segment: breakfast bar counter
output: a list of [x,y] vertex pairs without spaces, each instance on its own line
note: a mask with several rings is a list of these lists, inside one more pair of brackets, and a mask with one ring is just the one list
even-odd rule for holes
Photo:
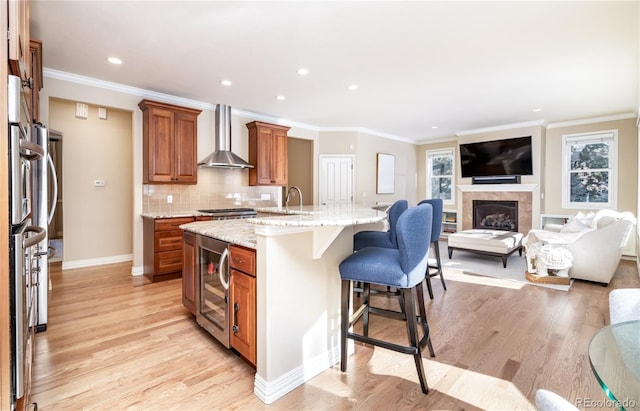
[[192,223],[181,226],[186,230],[224,240],[235,230],[244,230],[245,237],[257,251],[256,298],[257,326],[257,355],[254,394],[265,403],[269,404],[338,362],[340,355],[340,279],[338,264],[352,252],[354,227],[362,224],[379,223],[386,218],[387,213],[363,206],[307,206],[291,208],[276,207],[256,208],[259,217],[235,221],[221,221]]

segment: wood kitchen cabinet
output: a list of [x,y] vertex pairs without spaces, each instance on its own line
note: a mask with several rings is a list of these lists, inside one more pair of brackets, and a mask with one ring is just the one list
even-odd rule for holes
[[250,249],[235,245],[229,245],[229,259],[231,279],[229,291],[230,311],[230,345],[235,350],[251,364],[255,367],[256,363],[256,260],[255,250]]
[[[183,241],[182,252],[182,301],[184,306],[195,316],[197,313],[197,289],[200,283],[198,269],[198,254],[196,241],[197,235],[193,233],[184,231],[182,237]],[[211,221],[213,218],[209,216],[198,216],[194,221]]]
[[180,278],[182,274],[183,256],[183,232],[178,226],[195,221],[195,217],[180,217],[178,218],[169,218],[155,219],[147,218],[143,219],[143,237],[144,249],[143,253],[144,267],[144,276],[152,282],[156,282],[176,278]]
[[24,80],[28,80],[31,71],[30,66],[30,42],[29,1],[8,1],[8,58],[10,74],[19,76]]
[[189,232],[183,232],[183,254],[182,277],[182,304],[194,315],[196,315],[196,294],[198,285],[197,272],[197,258],[196,235]]
[[32,108],[31,109],[33,121],[41,121],[39,110],[39,104],[40,100],[39,96],[40,92],[44,85],[43,80],[42,44],[41,41],[34,40],[30,40],[30,51],[31,61],[30,70],[31,68],[30,78],[32,78],[31,101]]
[[143,112],[143,183],[182,184],[197,184],[197,117],[202,111],[148,100],[143,100],[138,104]]
[[255,167],[249,170],[249,185],[253,186],[258,185],[273,185],[280,186],[287,185],[288,176],[287,169],[287,134],[289,127],[255,121],[245,125],[249,130],[249,162]]

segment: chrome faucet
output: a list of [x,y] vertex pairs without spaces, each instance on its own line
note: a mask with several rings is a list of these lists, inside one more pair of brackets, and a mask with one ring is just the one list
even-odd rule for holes
[[291,186],[288,191],[286,196],[285,203],[286,207],[288,207],[288,205],[292,191],[297,191],[299,198],[299,206],[301,209],[303,205],[302,194],[300,188],[296,186]]

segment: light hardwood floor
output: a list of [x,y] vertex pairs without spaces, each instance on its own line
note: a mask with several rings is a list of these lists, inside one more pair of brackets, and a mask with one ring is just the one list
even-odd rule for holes
[[[444,292],[438,279],[433,280],[435,300],[426,300],[436,358],[423,355],[431,392],[424,396],[420,390],[412,357],[382,349],[357,345],[355,355],[349,357],[348,372],[341,373],[338,364],[267,407],[253,395],[254,370],[238,357],[221,346],[199,327],[181,303],[180,279],[147,285],[142,278],[130,276],[130,264],[117,264],[77,270],[52,269],[48,330],[36,335],[33,399],[41,410],[122,410],[301,409],[404,409],[443,410],[483,409],[498,410],[533,409],[533,397],[538,388],[549,388],[573,402],[579,399],[606,400],[590,369],[587,348],[591,336],[608,321],[608,293],[614,288],[640,287],[640,280],[634,263],[623,261],[608,288],[579,280],[566,292],[485,277],[445,272],[448,290]],[[401,341],[407,336],[402,322],[374,317],[370,333]],[[297,287],[296,292],[305,292],[304,287]]]

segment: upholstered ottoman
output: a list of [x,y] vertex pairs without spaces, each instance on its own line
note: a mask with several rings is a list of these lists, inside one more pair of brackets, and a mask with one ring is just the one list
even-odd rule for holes
[[509,231],[497,230],[475,229],[470,229],[450,234],[448,237],[448,255],[450,260],[454,249],[487,255],[501,257],[503,263],[503,267],[506,268],[508,256],[517,250],[522,257],[522,243],[523,233]]

